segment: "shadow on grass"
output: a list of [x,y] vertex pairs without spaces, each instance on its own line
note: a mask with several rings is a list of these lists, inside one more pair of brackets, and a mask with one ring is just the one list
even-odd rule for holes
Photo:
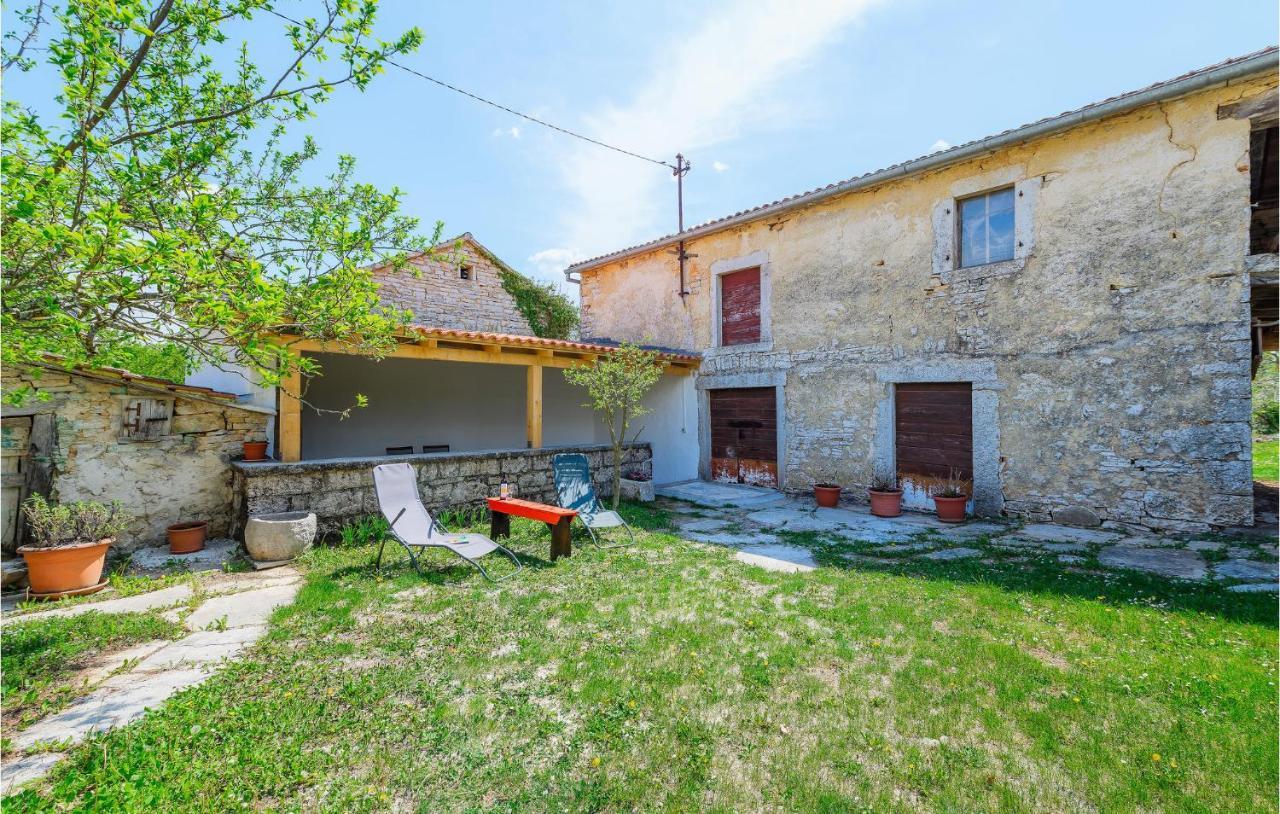
[[[1226,619],[1277,628],[1277,595],[1228,592],[1223,585],[1172,580],[1141,572],[1101,568],[1092,554],[1085,554],[1081,563],[1063,564],[1050,554],[1027,549],[1009,550],[991,544],[989,537],[981,536],[958,544],[980,550],[980,556],[948,561],[933,561],[910,555],[914,552],[885,553],[883,545],[848,541],[834,542],[817,532],[790,532],[783,530],[769,530],[783,542],[810,550],[818,566],[840,570],[887,574],[903,577],[995,586],[1003,590],[1136,604],[1168,611],[1208,613]],[[623,503],[623,514],[640,530],[670,533],[673,529],[670,512],[660,508]],[[942,542],[927,534],[920,539]]]

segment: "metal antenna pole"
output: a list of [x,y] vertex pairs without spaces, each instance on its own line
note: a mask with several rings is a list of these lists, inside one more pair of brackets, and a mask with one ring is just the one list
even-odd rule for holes
[[[677,154],[673,175],[677,178],[678,216],[678,234],[682,236],[684,231],[683,206],[683,178],[691,170],[691,163],[684,159],[683,154]],[[697,256],[686,253],[684,240],[681,236],[675,253],[678,257],[680,277],[678,293],[682,298],[690,293],[686,288],[686,262],[688,258]]]

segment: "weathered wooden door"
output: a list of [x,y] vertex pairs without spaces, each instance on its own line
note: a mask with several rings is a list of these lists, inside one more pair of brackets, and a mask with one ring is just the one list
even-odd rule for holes
[[0,421],[0,522],[2,526],[0,533],[0,548],[11,553],[17,545],[21,504],[25,497],[25,484],[27,473],[30,434],[32,423],[31,417],[21,416],[17,417],[7,417]]
[[905,478],[912,474],[929,477],[947,477],[953,473],[967,480],[971,480],[973,471],[972,412],[972,385],[968,383],[914,383],[895,385],[896,460],[898,473]]
[[770,487],[776,487],[778,482],[777,461],[777,406],[775,388],[768,387],[709,390],[711,437],[711,474],[713,480]]

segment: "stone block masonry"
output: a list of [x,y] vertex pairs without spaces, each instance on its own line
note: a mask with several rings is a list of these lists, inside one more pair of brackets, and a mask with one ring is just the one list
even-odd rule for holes
[[449,246],[438,249],[435,255],[411,259],[408,267],[400,270],[375,269],[374,275],[379,287],[379,296],[387,305],[412,312],[413,323],[433,327],[524,335],[533,335],[531,327],[502,283],[500,268],[491,256],[470,238],[464,235],[458,247]]
[[[61,502],[89,500],[107,503],[117,501],[127,522],[113,549],[118,554],[165,541],[167,525],[183,521],[208,520],[210,537],[226,536],[231,526],[232,478],[228,462],[243,455],[242,445],[248,436],[263,437],[273,412],[234,404],[140,391],[70,373],[41,370],[27,374],[5,370],[4,391],[32,381],[50,400],[31,403],[26,411],[49,421],[51,438],[30,450],[33,467],[40,468],[51,499]],[[123,409],[128,398],[153,396],[172,405],[165,431],[145,440],[122,440]]]
[[[553,504],[557,501],[550,462],[557,453],[576,452],[587,455],[597,493],[603,499],[612,494],[612,448],[606,445],[580,446],[319,460],[288,463],[233,463],[236,524],[232,534],[241,535],[249,515],[288,511],[311,511],[318,516],[320,537],[335,535],[348,521],[380,513],[371,472],[378,464],[404,462],[416,467],[421,499],[430,510],[484,507],[484,498],[497,495],[502,481],[511,484],[516,497]],[[651,475],[652,451],[647,443],[628,446],[623,453],[623,470]]]

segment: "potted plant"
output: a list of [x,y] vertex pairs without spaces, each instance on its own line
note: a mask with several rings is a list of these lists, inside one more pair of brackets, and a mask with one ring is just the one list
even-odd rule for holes
[[208,521],[190,521],[169,525],[166,530],[170,553],[175,554],[183,554],[192,553],[203,549],[207,535]]
[[826,482],[818,482],[813,485],[814,497],[819,507],[833,508],[838,505],[841,492],[841,487],[837,484]]
[[877,475],[868,489],[871,514],[880,517],[896,517],[901,515],[901,510],[903,491],[900,487],[896,476],[887,476]]
[[249,433],[243,443],[243,460],[249,462],[267,460],[266,452],[268,441],[258,433]]
[[49,503],[42,495],[33,495],[24,503],[23,510],[31,530],[30,541],[17,549],[26,562],[31,595],[43,598],[58,598],[62,596],[93,592],[106,586],[101,577],[107,551],[124,523],[118,516],[118,504],[105,505],[97,502],[81,501],[61,505]]
[[959,477],[954,469],[948,477],[935,480],[929,486],[928,491],[934,502],[938,518],[941,522],[958,523],[964,521],[971,485],[968,481]]
[[620,482],[621,496],[625,499],[634,500],[640,502],[653,502],[655,498],[655,491],[651,476],[643,469],[632,467],[625,471]]

